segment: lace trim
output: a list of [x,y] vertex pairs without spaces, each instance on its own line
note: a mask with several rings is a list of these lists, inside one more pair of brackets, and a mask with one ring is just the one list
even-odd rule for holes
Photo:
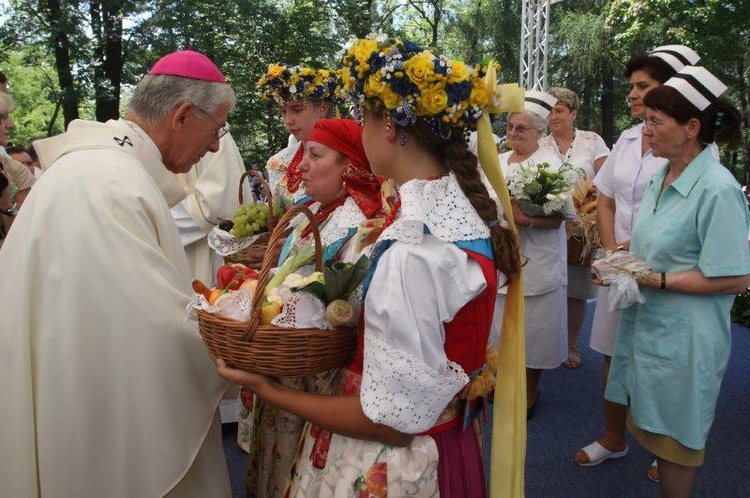
[[248,237],[236,238],[228,232],[222,230],[217,226],[210,231],[207,236],[207,242],[210,248],[214,250],[219,255],[223,257],[233,254],[254,244],[262,234],[253,235]]
[[221,295],[211,306],[203,295],[195,293],[192,298],[186,309],[186,320],[197,320],[197,316],[194,311],[198,309],[227,318],[243,322],[249,322],[252,309],[252,293],[244,290],[239,290]]
[[[333,211],[329,217],[324,222],[320,228],[321,242],[324,248],[348,236],[351,229],[356,228],[367,219],[352,197],[348,197],[342,206]],[[307,217],[301,214],[292,219],[289,225],[295,228],[295,240],[299,240],[301,231],[307,221]],[[311,211],[316,214],[321,207],[320,203],[316,203],[311,206]]]
[[415,434],[426,431],[434,425],[442,412],[454,396],[469,382],[469,378],[458,364],[449,360],[446,365],[446,370],[443,374],[426,365],[419,359],[405,352],[393,348],[383,341],[365,333],[364,362],[361,390],[361,402],[364,414],[375,423],[381,423],[405,433]]
[[268,180],[269,189],[273,193],[278,185],[284,177],[284,173],[283,171],[267,168]]
[[325,319],[325,306],[322,301],[310,294],[306,293],[294,293],[284,303],[283,308],[281,313],[272,319],[271,323],[275,326],[289,328],[310,328],[329,329],[333,328]]
[[267,162],[267,169],[278,171],[285,171],[297,152],[302,142],[297,142],[291,145],[290,145],[273,155]]
[[351,229],[358,228],[361,223],[367,218],[358,206],[353,198],[349,197],[342,206],[336,209],[332,214],[321,230],[321,241],[324,246],[328,246],[348,236]]
[[399,190],[401,201],[401,212],[395,222],[386,229],[381,236],[381,240],[398,240],[414,243],[420,243],[424,234],[424,226],[428,228],[431,234],[440,240],[451,242],[482,239],[490,236],[489,228],[478,215],[461,189],[453,173],[452,173],[436,180],[412,180],[401,186]]

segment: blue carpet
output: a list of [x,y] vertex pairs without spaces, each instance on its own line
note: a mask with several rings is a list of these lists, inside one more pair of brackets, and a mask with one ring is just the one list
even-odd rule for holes
[[[570,370],[563,368],[545,372],[540,382],[540,396],[534,416],[528,423],[528,440],[526,470],[526,497],[531,498],[601,498],[629,498],[658,496],[658,485],[647,479],[648,468],[653,458],[628,435],[630,450],[627,457],[589,468],[580,467],[572,460],[575,452],[598,437],[603,429],[601,378],[601,355],[587,348],[593,310],[592,303],[579,342],[583,362],[580,368]],[[750,496],[750,477],[747,470],[750,457],[750,335],[750,329],[734,324],[732,354],[718,403],[716,417],[707,445],[706,460],[698,472],[694,493],[694,498],[717,498]],[[224,424],[224,443],[234,498],[244,497],[243,486],[247,457],[236,445],[236,424]],[[491,427],[488,423],[485,440],[489,442]],[[489,444],[487,444],[487,468],[489,464]]]

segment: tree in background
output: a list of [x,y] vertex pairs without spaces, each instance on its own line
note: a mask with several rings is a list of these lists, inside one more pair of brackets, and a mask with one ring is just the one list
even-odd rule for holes
[[57,75],[49,54],[32,45],[18,51],[4,52],[2,68],[9,80],[9,91],[15,102],[13,116],[15,127],[10,138],[14,144],[26,146],[30,139],[57,134],[63,132],[63,122],[61,114],[61,99],[58,98],[59,90],[57,83]]
[[[286,143],[287,136],[272,104],[261,101],[254,86],[270,62],[334,66],[346,40],[380,30],[445,52],[475,64],[491,57],[502,64],[501,81],[518,81],[521,0],[253,0],[230,2],[215,0],[36,0],[8,0],[0,31],[0,61],[7,67],[9,54],[23,52],[28,55],[14,63],[35,64],[29,54],[47,54],[56,71],[56,86],[39,92],[58,106],[66,124],[80,115],[103,120],[118,117],[132,86],[162,54],[188,46],[205,53],[221,66],[238,95],[238,107],[229,120],[246,162],[259,164]],[[721,76],[731,89],[729,95],[741,108],[748,129],[750,98],[748,83],[749,45],[738,42],[748,38],[750,2],[737,0],[565,0],[552,7],[549,62],[551,84],[573,89],[583,98],[579,118],[580,126],[600,132],[608,143],[632,123],[625,101],[627,91],[621,72],[629,55],[667,43],[686,43],[702,53],[702,63]],[[724,159],[743,182],[750,150],[750,137],[746,137],[744,154]],[[19,106],[15,119],[28,110]]]
[[750,36],[750,2],[742,0],[612,0],[607,22],[616,34],[615,42],[621,46],[635,46],[646,40],[652,42],[645,48],[672,43],[686,44],[695,49],[702,57],[700,63],[719,77],[730,88],[724,96],[734,102],[742,114],[744,127],[744,142],[741,155],[730,151],[722,151],[723,162],[741,183],[748,185],[750,170],[750,69],[747,64],[750,59],[750,45],[746,41]]
[[60,90],[57,96],[61,105],[65,124],[80,117],[80,103],[93,93],[96,120],[102,121],[119,117],[119,106],[124,54],[123,35],[127,34],[123,27],[123,20],[143,6],[140,1],[106,0],[101,2],[76,0],[42,0],[35,2],[11,0],[8,18],[3,27],[6,33],[15,33],[15,46],[33,44],[52,52]]
[[[626,56],[623,50],[616,54],[611,30],[606,24],[606,2],[599,0],[589,0],[563,4],[556,4],[552,22],[553,26],[550,36],[550,86],[563,86],[575,91],[581,99],[578,122],[582,129],[597,131],[611,148],[615,139],[615,114],[627,115],[627,109],[622,105],[615,107],[616,95],[620,92],[615,89],[616,75],[622,72]],[[624,97],[617,102],[624,103]]]

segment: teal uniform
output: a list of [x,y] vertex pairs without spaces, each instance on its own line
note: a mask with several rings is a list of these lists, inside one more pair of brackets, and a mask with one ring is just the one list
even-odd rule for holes
[[[642,288],[646,301],[622,310],[605,398],[611,401],[629,406],[637,426],[649,432],[670,436],[688,448],[703,449],[713,420],[722,377],[728,362],[731,347],[730,312],[734,295],[701,295]],[[631,251],[650,265],[654,272],[676,272],[698,269],[707,277],[737,276],[750,273],[750,252],[748,248],[748,230],[750,219],[745,198],[733,176],[714,159],[707,148],[688,165],[679,178],[660,193],[668,167],[654,173],[641,203],[632,234]]]

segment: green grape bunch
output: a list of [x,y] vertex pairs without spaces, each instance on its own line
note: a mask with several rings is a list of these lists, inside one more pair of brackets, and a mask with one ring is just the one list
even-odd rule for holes
[[233,221],[233,226],[229,232],[236,238],[246,237],[269,231],[268,230],[269,206],[265,203],[258,202],[240,205],[237,209]]

